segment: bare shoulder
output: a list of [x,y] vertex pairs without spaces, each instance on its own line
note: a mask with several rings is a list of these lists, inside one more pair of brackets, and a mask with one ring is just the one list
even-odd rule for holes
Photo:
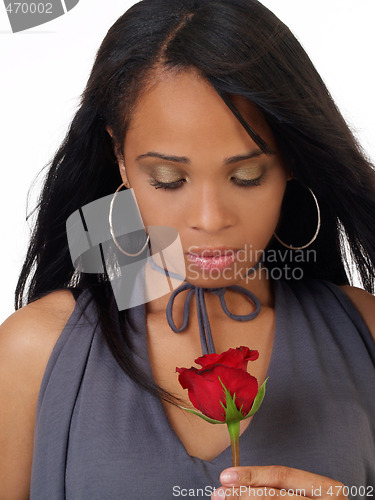
[[346,294],[353,303],[367,325],[371,334],[375,342],[375,296],[364,290],[360,288],[348,285],[340,286],[340,287]]
[[21,356],[23,352],[31,356],[33,348],[37,348],[47,352],[51,346],[55,343],[58,337],[74,309],[75,304],[75,300],[72,293],[68,290],[58,290],[32,302],[21,308],[8,317],[0,326],[0,347],[16,348]]
[[66,323],[74,309],[75,301],[72,293],[67,290],[58,290],[19,309],[6,319],[0,326],[0,449],[0,499],[24,500],[29,499],[36,408],[40,387],[49,357]]
[[7,376],[12,376],[23,380],[24,388],[35,394],[39,391],[40,384],[49,358],[56,343],[68,319],[74,310],[75,300],[72,293],[68,290],[57,290],[21,308],[8,317],[0,326],[0,367],[8,371]]

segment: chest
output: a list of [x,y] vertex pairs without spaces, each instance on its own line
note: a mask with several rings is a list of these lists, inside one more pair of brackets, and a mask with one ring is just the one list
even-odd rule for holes
[[[147,318],[147,337],[149,357],[154,379],[158,385],[181,400],[181,407],[193,407],[188,397],[188,391],[183,389],[179,383],[175,367],[184,367],[199,366],[194,364],[194,359],[202,355],[202,350],[199,338],[199,327],[196,317],[191,317],[187,328],[182,333],[174,333],[170,328],[165,317],[161,315],[149,314]],[[248,372],[257,378],[260,387],[266,377],[272,351],[274,332],[274,311],[270,308],[264,308],[257,318],[248,322],[238,322],[228,318],[224,318],[219,314],[210,316],[210,324],[216,352],[220,353],[232,347],[237,347],[244,345],[259,351],[259,359],[248,363]],[[205,460],[211,460],[218,455],[231,444],[226,425],[213,425],[171,404],[163,403],[164,409],[171,426],[189,454]],[[251,418],[241,422],[240,433],[242,434],[251,423]]]
[[[217,352],[243,344],[259,350],[260,356],[256,362],[249,363],[249,371],[260,379],[262,370],[269,376],[265,400],[248,427],[241,429],[240,448],[241,465],[283,465],[334,478],[346,485],[374,485],[374,389],[373,366],[364,346],[359,342],[350,343],[351,327],[329,310],[329,314],[322,316],[320,306],[308,318],[298,310],[295,302],[288,302],[288,293],[278,293],[275,335],[273,331],[273,318],[264,307],[258,319],[242,324],[208,313]],[[225,425],[207,425],[198,418],[178,409],[173,412],[125,376],[100,336],[95,336],[87,364],[85,354],[85,375],[78,389],[72,384],[78,378],[75,371],[66,370],[50,381],[43,402],[39,425],[46,431],[59,414],[57,428],[70,433],[60,438],[53,432],[38,433],[36,456],[46,458],[41,467],[33,469],[42,484],[60,484],[57,475],[68,456],[66,476],[67,498],[124,498],[150,498],[172,499],[175,485],[187,488],[203,488],[207,485],[219,486],[219,473],[231,464],[231,454]],[[172,332],[165,318],[143,314],[139,323],[141,335],[133,337],[141,355],[139,365],[150,376],[150,367],[158,383],[188,402],[186,392],[179,388],[175,366],[191,366],[201,351],[197,324],[191,315],[191,329],[179,334]],[[65,358],[70,365],[77,352],[77,344],[73,343]],[[263,364],[267,345],[272,345],[272,361]],[[152,367],[143,354],[149,351]],[[175,317],[177,326],[182,322],[178,313]],[[45,446],[41,447],[39,440],[46,437]],[[55,453],[60,443],[62,449],[60,454]],[[60,498],[50,493],[46,498]],[[52,460],[61,457],[61,464]],[[43,495],[34,494],[35,500]],[[283,315],[279,311],[291,311]],[[197,460],[195,456],[209,461]]]

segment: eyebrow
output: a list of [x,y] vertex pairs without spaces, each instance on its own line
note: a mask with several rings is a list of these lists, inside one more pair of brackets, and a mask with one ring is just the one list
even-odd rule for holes
[[[168,155],[161,153],[152,151],[139,155],[136,159],[136,161],[147,157],[151,157],[161,159],[167,161],[174,162],[182,164],[190,164],[191,162],[188,157],[180,156]],[[274,150],[266,153],[260,149],[255,150],[245,154],[237,155],[227,158],[223,161],[225,165],[230,165],[241,161],[250,159],[264,155],[270,156],[275,154]]]

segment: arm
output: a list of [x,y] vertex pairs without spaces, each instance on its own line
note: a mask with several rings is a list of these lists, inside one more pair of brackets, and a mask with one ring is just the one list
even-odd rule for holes
[[375,296],[360,288],[355,287],[346,285],[340,287],[346,294],[353,303],[357,309],[367,326],[375,342]]
[[0,327],[0,485],[0,500],[25,500],[29,499],[32,460],[35,417],[38,396],[41,383],[48,360],[59,335],[76,302],[69,291],[59,291],[50,294],[22,308],[11,315]]

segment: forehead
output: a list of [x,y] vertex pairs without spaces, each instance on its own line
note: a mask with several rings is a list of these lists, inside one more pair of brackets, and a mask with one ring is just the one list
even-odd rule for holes
[[[133,111],[126,137],[126,141],[163,143],[166,141],[175,146],[183,144],[201,148],[209,145],[213,148],[221,147],[232,142],[234,147],[248,149],[257,146],[231,111],[210,83],[202,77],[194,70],[186,70],[178,73],[172,72],[156,73],[147,89],[141,95]],[[273,135],[259,109],[251,102],[240,96],[232,96],[231,100],[251,127],[270,145],[275,146]]]

